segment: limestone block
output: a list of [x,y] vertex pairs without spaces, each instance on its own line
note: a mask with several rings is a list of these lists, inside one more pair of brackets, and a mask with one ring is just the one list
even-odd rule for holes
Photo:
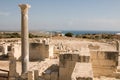
[[80,55],[83,56],[90,56],[90,53],[89,48],[86,48],[82,47],[80,51]]
[[67,80],[67,75],[68,73],[67,68],[59,68],[59,80]]
[[9,61],[10,59],[9,66],[9,76],[10,78],[14,78],[18,76],[18,74],[16,72],[16,59],[15,59],[13,54],[11,53],[7,54],[9,55]]
[[102,59],[100,60],[93,60],[92,62],[93,66],[107,66],[105,67],[110,66],[116,66],[116,62],[109,60]]
[[78,62],[84,62],[83,57],[84,56],[79,56],[79,58]]
[[34,80],[34,72],[32,71],[28,71],[28,80]]
[[60,67],[65,67],[66,61],[60,61],[59,64]]
[[59,68],[59,80],[71,80],[71,75],[74,69],[74,67],[72,68],[66,67],[68,68]]
[[58,72],[52,72],[51,75],[51,80],[58,80]]
[[45,74],[44,77],[45,80],[50,80],[51,76],[50,74]]
[[90,61],[90,56],[86,56],[86,62],[89,63]]
[[97,59],[98,56],[95,55],[97,55],[97,51],[90,51],[91,57],[93,59]]
[[72,61],[78,61],[79,59],[79,54],[72,54]]
[[53,52],[54,54],[53,49],[53,45],[49,45],[49,53],[48,51],[49,57],[53,57],[54,56]]
[[75,66],[76,61],[66,61],[65,67],[68,68],[72,68],[70,67],[74,68]]
[[38,70],[35,70],[34,73],[34,80],[38,80],[39,74]]
[[14,44],[13,48],[13,52],[16,59],[19,60],[20,60],[21,54],[21,45],[17,44]]
[[82,56],[83,58],[83,62],[86,62],[86,56]]
[[10,77],[9,80],[16,80],[15,77]]
[[23,79],[27,79],[28,75],[28,73],[25,73],[21,75],[22,80]]
[[64,58],[67,62],[68,60],[71,61],[72,59],[72,54],[64,54]]
[[65,55],[61,54],[59,56],[60,61],[63,61],[64,60],[64,56]]
[[67,80],[71,80],[71,76],[73,72],[74,68],[75,67],[70,67],[72,68],[68,68]]
[[[92,66],[91,63],[81,63],[77,62],[74,69],[72,74],[71,77],[73,79],[75,79],[79,77],[81,78],[85,77],[84,78],[89,78],[87,77],[92,78],[93,78]],[[84,79],[82,79],[82,80],[86,80]],[[79,80],[79,79],[78,78],[78,80]],[[89,80],[90,79],[88,79],[88,80]],[[81,79],[80,79],[80,80],[81,80]]]

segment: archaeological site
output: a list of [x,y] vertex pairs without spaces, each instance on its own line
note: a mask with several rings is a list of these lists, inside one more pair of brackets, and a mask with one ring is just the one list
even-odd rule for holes
[[21,12],[21,38],[18,38],[0,39],[0,80],[120,80],[120,42],[119,40],[115,40],[110,43],[108,42],[96,41],[92,40],[82,39],[70,37],[60,37],[40,38],[28,38],[28,10],[31,6],[27,4],[21,4],[19,5]]

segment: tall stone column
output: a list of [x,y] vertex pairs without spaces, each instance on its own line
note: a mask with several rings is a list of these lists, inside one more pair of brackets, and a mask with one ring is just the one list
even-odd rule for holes
[[28,31],[28,10],[30,7],[30,5],[26,4],[20,4],[19,6],[21,9],[21,40],[22,44],[21,47],[22,52],[21,50],[22,54],[22,58],[21,56],[22,62],[22,74],[27,73],[29,66],[29,44]]

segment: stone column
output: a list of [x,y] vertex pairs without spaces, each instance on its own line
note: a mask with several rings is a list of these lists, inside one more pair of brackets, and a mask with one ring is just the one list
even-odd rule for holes
[[120,43],[117,39],[116,44],[116,49],[118,52],[118,62],[117,69],[120,70]]
[[19,6],[21,9],[21,39],[22,37],[21,41],[22,43],[21,48],[22,52],[21,50],[22,54],[22,59],[21,57],[22,61],[22,74],[27,73],[29,66],[29,44],[28,31],[28,10],[30,7],[30,5],[26,4],[20,4]]

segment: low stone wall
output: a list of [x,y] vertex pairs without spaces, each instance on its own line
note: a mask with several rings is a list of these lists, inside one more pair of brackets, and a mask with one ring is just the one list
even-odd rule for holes
[[[49,39],[44,39],[46,40],[42,39],[37,39],[39,40],[34,39],[34,42],[30,40],[29,47],[29,52],[30,60],[38,60],[50,57],[53,57],[53,45],[51,45]],[[21,41],[20,40],[16,40],[16,41],[9,39],[11,40],[6,40],[8,39],[1,41],[0,44],[0,55],[6,55],[11,52],[11,47],[15,48],[14,49],[13,52],[15,57],[17,60],[21,60]]]

